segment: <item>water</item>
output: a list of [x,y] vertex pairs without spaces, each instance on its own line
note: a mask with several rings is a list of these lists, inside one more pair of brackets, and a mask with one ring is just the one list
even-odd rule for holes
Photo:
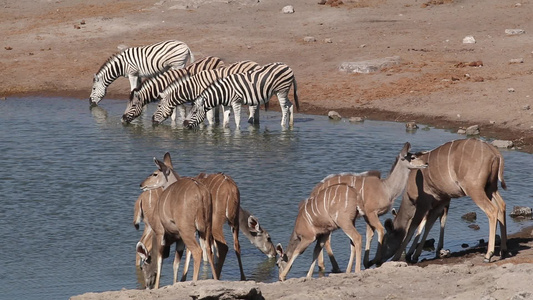
[[[158,127],[152,127],[149,118],[155,107],[151,106],[141,119],[128,126],[121,125],[120,117],[126,105],[125,101],[104,99],[100,106],[90,110],[87,101],[59,98],[15,98],[0,102],[0,191],[2,204],[0,208],[0,252],[4,257],[0,279],[0,295],[6,299],[60,299],[87,292],[141,288],[134,263],[135,245],[142,233],[133,228],[133,204],[140,192],[139,183],[154,170],[153,157],[161,158],[166,151],[171,152],[176,169],[181,175],[194,176],[201,172],[224,172],[234,178],[241,190],[242,206],[253,212],[270,232],[275,243],[281,242],[285,247],[293,227],[299,201],[307,197],[314,185],[328,174],[343,172],[359,172],[371,169],[381,170],[385,177],[405,141],[411,142],[414,150],[430,150],[450,140],[463,137],[456,134],[435,129],[407,133],[403,123],[367,121],[361,124],[333,122],[322,116],[297,115],[294,130],[283,130],[280,125],[280,112],[262,112],[261,125],[257,128],[244,126],[240,131],[209,127],[197,131],[185,130],[168,122]],[[487,217],[470,200],[452,201],[446,230],[445,247],[457,252],[463,242],[473,245],[481,238],[488,239]],[[510,210],[515,205],[529,205],[532,199],[533,161],[531,154],[505,150],[505,178],[510,190],[501,192]],[[241,236],[243,262],[247,279],[268,282],[278,280],[276,264],[257,250]],[[333,234],[333,249],[340,266],[345,269],[349,256],[348,238],[340,230]],[[288,278],[305,276],[310,263],[312,248],[296,260]],[[239,280],[239,273],[235,256],[230,250],[221,277],[226,280]],[[477,211],[480,230],[470,230],[460,216],[469,211]],[[166,259],[163,266],[162,285],[172,284],[171,259]],[[508,231],[512,234],[532,221],[517,222],[509,218]],[[364,234],[365,222],[361,218],[356,222],[359,233]],[[434,253],[424,252],[423,257],[431,257]],[[211,276],[204,267],[203,276]],[[430,237],[438,238],[434,230]]]

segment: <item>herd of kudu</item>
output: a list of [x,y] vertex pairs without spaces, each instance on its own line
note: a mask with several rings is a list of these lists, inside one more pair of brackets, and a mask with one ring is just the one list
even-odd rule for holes
[[[506,190],[503,177],[504,161],[502,155],[494,146],[477,139],[465,139],[448,142],[430,151],[410,153],[410,144],[406,143],[394,162],[387,178],[381,178],[380,171],[369,171],[362,173],[342,173],[327,176],[313,188],[308,198],[300,202],[294,227],[285,251],[280,243],[274,247],[268,233],[253,215],[240,207],[240,192],[232,178],[222,173],[200,175],[196,177],[181,177],[173,168],[170,155],[166,152],[163,162],[154,158],[157,169],[141,183],[142,192],[135,205],[134,225],[138,228],[140,220],[145,221],[145,230],[136,248],[139,255],[137,262],[142,268],[147,288],[159,288],[162,262],[163,258],[168,257],[171,244],[175,244],[176,250],[173,268],[175,284],[181,258],[186,249],[187,255],[181,281],[186,279],[191,254],[194,264],[193,280],[197,280],[202,260],[208,262],[214,279],[219,279],[228,248],[223,232],[223,224],[227,222],[233,234],[233,242],[242,280],[246,280],[240,255],[239,228],[255,246],[269,257],[278,256],[279,279],[284,281],[297,256],[303,253],[310,244],[316,241],[312,263],[306,276],[311,277],[317,260],[320,269],[324,268],[322,249],[326,249],[334,272],[341,272],[330,246],[330,234],[340,227],[350,239],[350,258],[345,272],[361,271],[361,260],[366,268],[375,265],[380,265],[388,259],[398,260],[416,231],[416,238],[406,256],[408,261],[416,262],[428,233],[436,220],[440,217],[441,227],[439,242],[436,253],[443,247],[443,231],[451,198],[469,196],[487,215],[489,222],[489,239],[485,260],[489,263],[495,252],[496,228],[500,223],[501,237],[500,254],[503,258],[507,254],[506,239],[506,205],[498,191],[498,180]],[[355,227],[355,219],[361,215],[367,223],[365,251],[362,259],[362,238]],[[395,199],[403,193],[403,197],[398,211],[382,225],[378,217],[390,211]],[[378,244],[375,257],[370,261],[370,246],[375,230],[378,236]]]

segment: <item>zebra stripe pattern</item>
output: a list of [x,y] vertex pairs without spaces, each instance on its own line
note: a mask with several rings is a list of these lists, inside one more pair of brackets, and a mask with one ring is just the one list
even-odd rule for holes
[[153,77],[149,78],[142,83],[141,86],[132,91],[127,107],[122,117],[122,122],[127,123],[131,122],[141,114],[144,106],[157,100],[160,92],[162,91],[173,82],[189,76],[194,75],[202,71],[214,69],[221,67],[225,64],[223,62],[219,57],[208,56],[188,65],[185,69],[170,69]]
[[[182,78],[182,80],[173,82],[163,91],[159,94],[161,101],[152,119],[154,124],[159,124],[169,117],[176,106],[182,104],[195,100],[202,92],[205,89],[215,81],[233,74],[246,72],[261,67],[256,62],[250,61],[242,61],[230,65],[226,67],[201,72],[189,78]],[[225,125],[228,121],[227,118],[229,112],[225,111],[224,120]],[[214,121],[210,120],[210,124]]]
[[128,48],[110,57],[101,67],[94,77],[92,90],[89,101],[93,105],[98,104],[106,94],[107,87],[120,76],[128,77],[130,82],[131,90],[133,90],[140,85],[141,78],[146,77],[151,77],[172,68],[176,69],[183,68],[188,60],[192,63],[194,60],[193,54],[187,45],[181,41],[169,40],[146,46]]
[[190,128],[198,126],[205,118],[206,112],[214,107],[219,105],[232,106],[236,117],[240,115],[240,106],[235,106],[235,104],[255,105],[266,104],[273,95],[277,94],[278,99],[282,112],[281,126],[285,126],[287,122],[287,116],[289,113],[289,125],[293,125],[294,121],[293,116],[293,106],[288,97],[291,86],[294,85],[294,99],[297,109],[299,109],[296,81],[292,69],[284,63],[271,63],[260,68],[246,73],[234,74],[216,81],[203,91],[199,97],[195,100],[195,104],[183,125]]

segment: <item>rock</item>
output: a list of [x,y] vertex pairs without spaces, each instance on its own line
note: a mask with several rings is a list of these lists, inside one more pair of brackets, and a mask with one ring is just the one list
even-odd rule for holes
[[468,248],[470,246],[468,244],[464,243],[460,245],[462,246],[460,247],[464,248]]
[[465,134],[468,135],[478,135],[480,134],[479,125],[473,125],[467,128],[466,127]]
[[476,43],[476,41],[474,37],[470,35],[465,37],[464,37],[462,42],[464,43],[462,44],[472,44]]
[[331,38],[327,38],[323,41],[326,43],[332,43],[332,39]]
[[520,35],[525,33],[525,30],[521,29],[505,29],[505,34],[510,35]]
[[389,261],[391,262],[386,262],[382,264],[381,268],[397,268],[408,267],[408,264],[406,262],[398,261]]
[[498,148],[512,148],[514,145],[513,141],[507,140],[495,140],[491,142],[492,145]]
[[471,222],[476,220],[477,219],[477,215],[476,212],[471,212],[464,214],[461,218],[467,221],[471,221]]
[[451,251],[448,249],[441,249],[438,254],[439,258],[447,258],[451,256]]
[[286,14],[290,14],[294,13],[294,7],[292,5],[288,5],[282,8],[282,13]]
[[234,287],[232,286],[228,287],[223,284],[213,284],[211,285],[201,286],[195,291],[190,295],[191,298],[200,300],[201,299],[207,299],[212,300],[221,299],[248,299],[253,300],[258,299],[264,299],[260,290],[258,286],[251,286],[246,284],[238,287]]
[[479,230],[480,228],[480,226],[476,224],[472,224],[468,225],[468,227],[474,230]]
[[459,128],[457,132],[458,134],[462,134],[462,135],[466,134],[466,130],[463,128]]
[[304,42],[309,42],[307,43],[312,42],[316,42],[316,38],[309,36],[305,37],[304,38]]
[[117,48],[119,51],[123,51],[125,49],[129,48],[127,45],[123,44],[119,44],[117,47]]
[[518,58],[514,59],[510,59],[509,61],[509,64],[517,64],[524,63],[524,59],[522,58]]
[[384,68],[387,68],[392,66],[397,65],[401,62],[401,59],[399,56],[389,57],[378,59],[370,60],[355,62],[342,62],[339,68],[339,71],[350,73],[361,73],[365,74],[379,71]]
[[341,115],[338,112],[334,111],[329,111],[328,114],[329,119],[336,120],[340,120],[342,119]]
[[364,122],[364,118],[362,117],[351,117],[349,120],[350,123],[359,123]]
[[508,92],[515,92],[515,89],[513,88],[508,88]]
[[415,123],[417,122],[412,121],[410,122],[408,122],[405,124],[406,130],[415,130],[419,128],[417,124]]
[[431,238],[433,239],[427,239],[424,243],[423,248],[426,249],[434,249],[435,239]]
[[524,110],[530,110],[530,105],[525,105],[521,108]]
[[533,214],[532,208],[531,207],[515,206],[514,205],[513,210],[510,214],[511,217],[516,218],[520,218],[531,217]]

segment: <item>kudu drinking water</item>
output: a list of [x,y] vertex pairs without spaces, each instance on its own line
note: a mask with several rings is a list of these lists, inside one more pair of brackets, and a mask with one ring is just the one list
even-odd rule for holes
[[[405,143],[402,149],[396,158],[392,166],[389,176],[381,180],[379,171],[370,171],[358,174],[354,173],[345,173],[330,175],[317,184],[311,193],[311,197],[315,195],[322,189],[335,184],[343,183],[355,188],[358,191],[362,206],[357,208],[367,223],[365,251],[363,262],[365,268],[371,267],[372,263],[381,261],[381,249],[385,230],[379,219],[380,216],[390,211],[395,199],[401,194],[405,187],[410,170],[413,169],[426,168],[427,164],[416,158],[413,154],[409,153],[411,147],[410,143]],[[378,237],[378,242],[376,256],[373,261],[369,261],[369,254],[372,239],[375,231],[377,231]],[[333,266],[333,270],[337,271],[336,263],[327,241],[325,246]],[[323,260],[319,259],[319,266]]]
[[153,220],[151,226],[154,232],[152,246],[150,253],[140,242],[137,248],[144,261],[143,270],[147,287],[159,288],[162,260],[173,241],[178,244],[176,248],[176,258],[174,262],[174,284],[177,280],[177,275],[179,264],[185,246],[192,254],[194,262],[193,280],[197,281],[202,259],[202,249],[195,238],[197,233],[200,241],[204,243],[214,279],[218,279],[213,260],[213,255],[211,251],[211,246],[213,241],[212,230],[212,212],[211,193],[204,184],[192,178],[180,177],[172,168],[170,156],[167,152],[164,162],[154,159],[158,169],[140,184],[143,191],[161,187],[163,191],[154,209]]
[[469,196],[487,215],[489,222],[489,242],[484,261],[489,262],[495,252],[496,229],[499,221],[501,233],[501,244],[500,249],[502,257],[507,253],[506,215],[506,205],[498,191],[498,179],[501,183],[502,188],[507,189],[503,177],[504,159],[497,149],[485,142],[475,139],[465,139],[463,140],[455,140],[444,144],[433,150],[422,153],[421,158],[428,163],[429,167],[423,170],[415,170],[411,171],[399,210],[393,221],[389,219],[384,223],[387,230],[384,245],[384,261],[392,256],[394,260],[398,260],[422,220],[427,217],[428,224],[435,221],[439,215],[442,208],[449,204],[451,199]]
[[[152,229],[150,223],[153,218],[153,214],[155,206],[162,192],[162,188],[157,188],[159,189],[155,189],[142,192],[137,199],[134,205],[134,217],[133,224],[136,229],[139,229],[140,222],[144,220],[145,226],[141,237],[139,241],[144,244],[147,249],[151,250],[152,246]],[[141,260],[140,254],[136,253],[136,266],[140,266]]]
[[[295,258],[305,250],[313,241],[317,240],[312,264],[307,275],[308,277],[312,276],[315,262],[322,248],[328,242],[331,232],[340,227],[351,238],[351,254],[346,272],[351,272],[354,255],[356,255],[356,261],[355,270],[359,272],[361,263],[361,237],[354,226],[355,219],[358,215],[362,215],[367,223],[367,245],[369,249],[374,230],[377,230],[380,243],[383,236],[384,229],[379,221],[378,216],[388,211],[392,205],[393,200],[401,193],[405,185],[410,168],[425,168],[427,165],[409,152],[410,144],[406,142],[393,166],[390,176],[386,179],[381,179],[375,171],[359,174],[341,174],[327,177],[314,188],[309,198],[300,203],[299,211],[286,253],[279,243],[277,249],[279,255],[278,264],[280,270],[279,279],[284,280]],[[328,252],[335,269],[337,265],[332,254]],[[377,259],[380,255],[380,250],[378,246]],[[368,257],[368,252],[364,255]]]

